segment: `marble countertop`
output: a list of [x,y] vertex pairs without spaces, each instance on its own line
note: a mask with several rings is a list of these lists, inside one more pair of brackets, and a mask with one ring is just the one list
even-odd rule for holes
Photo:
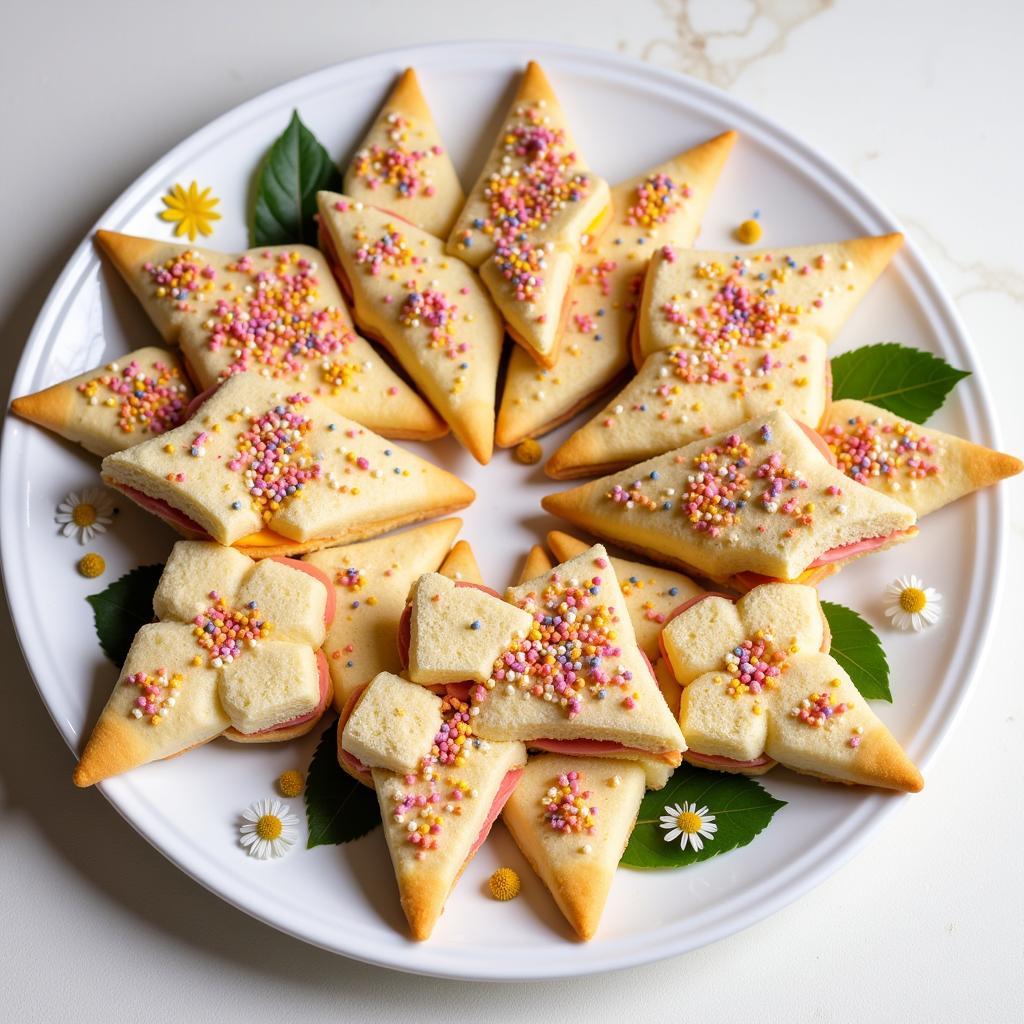
[[[419,5],[383,0],[361,5],[309,0],[301,6],[264,2],[130,5],[94,2],[21,4],[8,12],[0,39],[0,135],[5,141],[3,219],[8,255],[0,285],[0,377],[4,394],[37,311],[72,248],[119,191],[179,139],[244,99],[307,71],[384,48],[456,38],[541,38],[625,53],[707,80],[780,121],[850,171],[896,215],[930,260],[968,325],[999,416],[1004,449],[1024,453],[1019,373],[1000,369],[1024,334],[1019,102],[1024,92],[1024,5],[988,0],[965,5],[944,0],[521,0],[513,6],[454,0]],[[811,894],[748,931],[689,955],[621,974],[534,985],[468,985],[414,978],[342,960],[274,932],[206,893],[136,836],[97,792],[72,791],[68,754],[28,678],[6,610],[0,616],[0,646],[7,659],[5,740],[0,746],[0,882],[3,1018],[13,1021],[358,1020],[366,1024],[446,1013],[473,1020],[581,1019],[829,1020],[1021,1020],[1024,892],[1016,862],[1024,831],[1018,808],[1024,693],[1012,642],[1024,613],[1012,566],[1024,566],[1024,482],[1007,484],[1012,517],[1001,608],[973,700],[929,772],[928,785],[858,857]]]

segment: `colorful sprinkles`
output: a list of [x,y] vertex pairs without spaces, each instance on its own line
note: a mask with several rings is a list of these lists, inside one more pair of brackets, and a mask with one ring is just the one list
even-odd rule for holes
[[106,373],[79,384],[76,389],[90,406],[103,406],[116,410],[118,426],[123,433],[130,434],[136,432],[158,435],[179,425],[184,419],[188,401],[189,388],[178,369],[161,360],[154,361],[150,370],[145,372],[140,363],[133,359],[122,368],[116,361],[108,364]]
[[139,691],[130,713],[132,717],[139,720],[146,718],[152,726],[159,725],[175,706],[178,692],[183,682],[183,677],[180,673],[170,674],[166,668],[157,668],[151,673],[139,672],[129,675],[124,682],[125,686],[134,687]]
[[597,807],[590,804],[591,792],[583,788],[583,773],[575,770],[560,774],[541,799],[542,810],[544,821],[552,830],[566,834],[594,834],[596,830]]
[[938,446],[932,439],[918,431],[913,424],[901,420],[891,423],[877,417],[870,421],[857,415],[844,423],[833,423],[822,432],[823,438],[836,457],[837,467],[857,482],[870,485],[875,482],[884,482],[890,490],[899,490],[904,483],[913,488],[918,481],[940,474],[941,466],[937,460]]
[[207,652],[210,665],[216,669],[232,662],[241,655],[246,647],[252,647],[269,632],[269,625],[260,616],[259,610],[254,600],[241,608],[233,608],[214,590],[209,592],[210,605],[193,619],[193,633],[200,648]]

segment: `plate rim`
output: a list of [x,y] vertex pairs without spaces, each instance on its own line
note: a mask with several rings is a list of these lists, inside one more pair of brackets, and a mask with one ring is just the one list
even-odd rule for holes
[[[619,74],[656,83],[685,100],[697,99],[714,114],[748,123],[743,137],[768,144],[801,175],[816,172],[816,183],[869,232],[904,230],[873,194],[812,145],[738,98],[698,79],[626,55],[583,46],[525,40],[485,39],[429,43],[380,51],[336,63],[283,82],[227,110],[174,145],[132,181],[104,211],[68,259],[40,308],[12,379],[11,395],[23,392],[21,381],[34,373],[46,351],[44,342],[73,296],[90,258],[96,259],[91,240],[97,227],[131,215],[153,188],[153,180],[227,130],[233,132],[269,109],[300,105],[304,96],[330,89],[333,77],[373,70],[389,62],[409,67],[426,57],[466,50],[508,58],[584,62],[592,74],[596,57],[601,60],[601,77]],[[746,905],[692,937],[652,950],[647,945],[625,953],[612,950],[618,943],[586,946],[587,958],[567,969],[536,964],[529,970],[495,970],[490,961],[444,964],[456,953],[448,948],[404,964],[394,959],[401,947],[382,947],[377,954],[297,929],[284,915],[248,903],[229,888],[215,888],[185,856],[191,846],[179,836],[167,836],[136,806],[134,794],[113,781],[98,786],[107,800],[137,832],[186,875],[239,910],[305,942],[352,959],[408,973],[465,980],[536,980],[593,974],[641,965],[699,948],[751,926],[811,890],[848,862],[878,831],[907,797],[871,793],[858,807],[855,817],[868,819],[841,847],[819,843],[810,848],[819,862],[783,892],[770,892],[762,904],[745,894]],[[915,242],[908,237],[899,256],[916,302],[931,323],[938,319],[972,376],[962,402],[981,428],[984,443],[998,448],[998,431],[993,402],[963,319]],[[70,723],[62,722],[48,701],[23,636],[22,624],[30,616],[20,598],[23,580],[11,578],[13,518],[0,515],[0,570],[21,654],[40,698],[71,751],[78,740]],[[970,665],[941,722],[922,721],[918,734],[927,733],[927,748],[917,759],[926,768],[950,734],[972,693],[991,641],[993,618],[983,609],[973,635],[976,641]],[[1000,488],[979,496],[978,520],[992,524],[984,538],[991,571],[983,602],[987,609],[997,604],[1003,582],[1002,560],[1006,536],[1006,499]],[[12,481],[11,435],[20,427],[8,412],[0,455],[0,485]],[[14,503],[12,486],[2,486],[4,512]]]

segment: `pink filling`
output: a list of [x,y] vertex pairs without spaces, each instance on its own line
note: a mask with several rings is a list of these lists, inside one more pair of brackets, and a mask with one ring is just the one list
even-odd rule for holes
[[831,549],[812,562],[808,568],[816,568],[874,550],[891,541],[894,537],[899,536],[900,531],[887,536],[870,538],[857,541]]
[[755,768],[775,763],[771,758],[763,754],[752,760],[742,761],[718,755],[706,755],[691,749],[686,754],[686,760],[699,765],[706,765],[710,767]]
[[469,862],[486,839],[493,825],[518,783],[523,773],[523,768],[517,768],[507,772],[493,801],[487,817],[466,859],[466,863]]
[[169,504],[165,500],[153,498],[134,488],[121,484],[116,484],[117,488],[143,508],[158,516],[172,526],[189,533],[198,534],[201,539],[212,539],[206,531],[182,512]]

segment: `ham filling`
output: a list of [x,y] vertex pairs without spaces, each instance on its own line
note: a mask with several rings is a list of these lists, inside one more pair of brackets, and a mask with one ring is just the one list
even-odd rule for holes
[[466,859],[465,864],[469,862],[486,839],[494,823],[513,792],[523,773],[524,768],[517,768],[507,772],[496,794],[483,825]]

